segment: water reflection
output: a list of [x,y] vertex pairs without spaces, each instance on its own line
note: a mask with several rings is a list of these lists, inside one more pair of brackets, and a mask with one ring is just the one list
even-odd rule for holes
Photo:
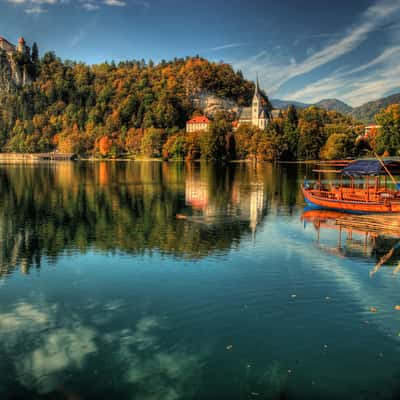
[[[337,226],[338,216],[308,213],[300,220],[304,205],[298,188],[304,174],[303,168],[265,165],[237,165],[221,168],[200,164],[128,163],[109,162],[0,167],[0,192],[1,264],[3,276],[0,283],[0,399],[147,399],[164,400],[187,399],[333,399],[349,397],[357,399],[397,398],[400,366],[397,355],[400,348],[398,298],[399,279],[393,279],[392,268],[383,268],[371,280],[368,273],[395,244],[397,237],[348,225]],[[385,265],[397,264],[395,252]]]
[[[32,299],[16,304],[8,313],[0,313],[0,331],[2,358],[0,364],[0,369],[7,378],[0,381],[0,398],[27,398],[80,399],[79,392],[86,393],[84,398],[107,398],[102,396],[106,393],[113,398],[134,398],[164,400],[175,399],[192,394],[194,387],[190,380],[198,380],[202,364],[199,354],[188,353],[181,345],[166,349],[160,348],[162,336],[169,324],[162,318],[154,316],[146,316],[138,319],[134,325],[117,330],[110,324],[101,331],[88,321],[84,321],[81,314],[68,312],[55,304],[51,305],[43,299]],[[105,311],[109,307],[108,303],[91,306],[91,313],[95,315]],[[114,319],[118,318],[118,308],[113,307]],[[81,378],[82,371],[86,371],[84,379]],[[85,303],[80,306],[85,310]]]
[[[389,221],[387,216],[352,216],[347,214],[334,211],[310,209],[306,208],[301,217],[304,224],[312,224],[315,230],[315,243],[317,247],[325,252],[341,257],[355,258],[369,260],[376,262],[375,268],[371,272],[371,276],[376,273],[379,268],[384,265],[398,265],[400,258],[400,223],[400,216],[392,216]],[[395,229],[390,229],[389,222]]]
[[0,273],[5,276],[17,266],[26,274],[32,266],[39,267],[43,256],[53,262],[63,253],[86,252],[90,250],[105,252],[121,251],[133,254],[141,254],[153,251],[194,259],[225,252],[238,245],[245,238],[255,233],[269,212],[292,212],[296,199],[289,185],[296,181],[297,175],[282,168],[275,169],[268,165],[238,165],[225,168],[200,164],[194,165],[159,163],[64,163],[49,165],[24,165],[2,166],[0,170],[0,238],[3,244],[0,254]]

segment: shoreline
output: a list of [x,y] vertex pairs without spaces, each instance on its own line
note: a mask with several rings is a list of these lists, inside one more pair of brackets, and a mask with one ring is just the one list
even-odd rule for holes
[[[78,161],[103,162],[152,162],[185,163],[218,163],[218,161],[210,161],[198,159],[189,161],[185,160],[171,159],[166,160],[161,158],[147,157],[120,157],[116,158],[86,157],[80,157],[74,154],[53,152],[51,153],[0,153],[0,164],[18,164],[25,163],[29,164],[40,163],[54,163]],[[284,161],[278,160],[274,161],[270,160],[265,160],[261,161],[249,159],[242,160],[231,160],[224,162],[227,164],[254,164],[265,163],[288,164],[314,164],[323,160],[306,160]]]

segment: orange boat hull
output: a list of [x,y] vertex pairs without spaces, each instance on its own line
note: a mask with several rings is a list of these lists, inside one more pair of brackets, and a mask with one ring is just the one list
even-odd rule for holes
[[[362,200],[358,201],[346,200],[341,200],[334,197],[333,193],[327,192],[320,192],[320,195],[311,189],[307,189],[302,186],[301,189],[306,202],[312,207],[356,213],[400,213],[400,199],[382,199],[379,201],[367,201]],[[330,197],[332,198],[325,198]]]

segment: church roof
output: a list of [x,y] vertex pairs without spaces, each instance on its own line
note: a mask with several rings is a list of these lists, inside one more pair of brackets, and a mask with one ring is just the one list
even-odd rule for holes
[[190,124],[207,123],[208,123],[212,122],[205,116],[198,116],[193,118],[186,123]]
[[255,89],[253,98],[254,97],[258,97],[258,98],[262,97],[261,94],[259,87],[259,82],[258,73],[257,76],[255,84]]

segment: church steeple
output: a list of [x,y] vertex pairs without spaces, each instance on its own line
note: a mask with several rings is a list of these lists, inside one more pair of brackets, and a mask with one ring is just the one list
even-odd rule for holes
[[259,82],[258,71],[256,77],[255,91],[255,95],[258,95],[259,93]]
[[255,87],[254,98],[255,98],[260,96],[259,85],[259,79],[258,74],[257,72]]
[[258,72],[257,75],[255,86],[255,90],[252,103],[252,123],[254,126],[258,126],[258,121],[260,117],[261,107],[261,100],[259,91],[259,87]]

